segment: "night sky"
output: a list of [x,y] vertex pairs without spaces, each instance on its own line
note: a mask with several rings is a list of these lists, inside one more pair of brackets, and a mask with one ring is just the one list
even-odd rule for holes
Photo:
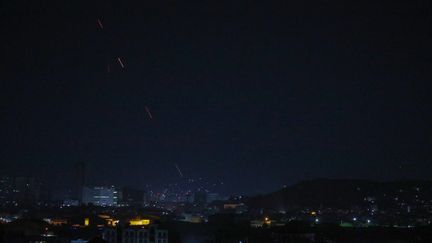
[[[91,182],[138,186],[176,181],[180,178],[173,164],[178,164],[186,177],[225,182],[226,192],[257,193],[269,192],[300,180],[320,177],[341,178],[365,178],[383,180],[403,178],[429,179],[432,171],[432,84],[432,2],[427,0],[341,1],[181,1],[87,1],[13,0],[0,3],[0,174],[38,175],[58,185],[67,185],[75,162],[83,161],[89,164]],[[121,68],[115,57],[123,58],[125,69]],[[97,18],[103,23],[104,29],[97,28]],[[153,114],[152,120],[146,112],[146,105]]]

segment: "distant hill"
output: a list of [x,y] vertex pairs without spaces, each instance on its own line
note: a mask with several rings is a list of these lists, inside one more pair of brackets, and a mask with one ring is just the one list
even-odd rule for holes
[[409,180],[386,182],[382,182],[367,180],[337,179],[317,179],[315,180],[303,181],[270,194],[248,198],[247,205],[251,208],[285,209],[299,207],[309,207],[313,208],[326,207],[349,208],[355,206],[360,206],[366,202],[375,201],[383,203],[384,202],[389,203],[390,207],[393,199],[397,197],[401,200],[409,201],[416,197],[432,200],[432,181]]

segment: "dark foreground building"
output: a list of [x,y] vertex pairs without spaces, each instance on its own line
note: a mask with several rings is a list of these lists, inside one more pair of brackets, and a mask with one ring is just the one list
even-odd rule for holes
[[168,243],[168,231],[164,229],[159,229],[158,225],[154,224],[148,225],[142,225],[119,227],[110,227],[105,229],[103,233],[103,239],[110,243]]

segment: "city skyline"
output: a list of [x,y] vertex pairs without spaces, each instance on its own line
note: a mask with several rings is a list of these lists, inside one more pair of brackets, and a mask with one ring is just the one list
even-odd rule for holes
[[198,1],[140,1],[94,0],[90,1],[34,0],[15,0],[0,2],[0,242],[91,243],[432,243],[432,84],[432,0],[330,1],[252,1],[242,0]]

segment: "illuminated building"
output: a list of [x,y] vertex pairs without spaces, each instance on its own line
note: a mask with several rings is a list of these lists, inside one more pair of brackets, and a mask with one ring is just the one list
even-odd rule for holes
[[130,226],[141,226],[148,225],[150,224],[150,220],[148,219],[131,219],[129,222]]
[[46,218],[44,219],[43,220],[51,225],[57,226],[66,225],[68,223],[67,219],[61,219],[57,218],[53,219]]
[[259,228],[264,226],[264,225],[268,226],[273,225],[273,221],[268,217],[263,218],[265,219],[259,220],[251,220],[250,222],[250,226],[254,228]]
[[106,219],[107,225],[112,226],[117,226],[119,222],[119,220],[110,219]]
[[251,220],[250,222],[250,226],[254,228],[258,228],[263,227],[264,224],[262,220]]
[[83,192],[82,202],[85,204],[92,204],[98,206],[117,206],[118,202],[118,194],[117,190],[113,187],[84,187]]
[[118,226],[116,225],[120,222],[119,221],[118,219],[115,219],[108,215],[103,214],[99,214],[98,217],[99,218],[104,220],[106,225],[111,226]]
[[227,203],[229,204],[224,204],[224,209],[235,209],[240,206],[244,204],[240,203]]
[[62,207],[63,206],[67,207],[74,206],[79,206],[80,204],[81,203],[77,200],[73,199],[68,199],[64,200]]
[[232,211],[238,214],[240,214],[244,213],[248,211],[248,209],[246,205],[242,203],[227,203],[229,204],[224,204],[223,208],[227,211]]
[[85,243],[89,242],[86,240],[79,239],[75,240],[71,240],[70,243]]

